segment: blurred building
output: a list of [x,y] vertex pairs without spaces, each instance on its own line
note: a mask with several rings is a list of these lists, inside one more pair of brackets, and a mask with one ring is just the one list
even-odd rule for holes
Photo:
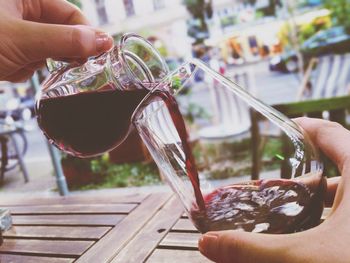
[[263,16],[259,17],[259,10],[263,10],[269,6],[270,0],[257,0],[254,4],[250,4],[246,1],[218,0],[213,0],[213,16],[209,23],[210,37],[206,42],[206,45],[220,47],[222,51],[223,58],[229,63],[241,63],[245,61],[252,61],[260,59],[269,53],[269,46],[273,46],[276,41],[276,34],[280,27],[280,23],[276,23],[276,18],[273,16]]
[[[160,50],[163,56],[174,58],[186,58],[192,56],[192,45],[193,39],[188,36],[188,23],[190,16],[182,0],[81,0],[82,9],[94,26],[100,27],[114,36],[127,32],[135,32],[152,40],[153,44]],[[275,1],[272,6],[270,0],[245,1],[239,0],[212,0],[213,15],[207,21],[209,32],[209,38],[205,43],[210,46],[221,47],[225,60],[252,61],[258,60],[282,50],[277,35],[286,18],[283,14],[285,0]],[[320,0],[299,0],[294,3],[304,2],[303,6],[313,6]]]
[[295,9],[294,18],[296,22],[303,21],[309,22],[316,17],[324,15],[323,10],[319,10],[320,1],[315,0],[275,0],[273,4],[270,0],[243,1],[223,0],[213,0],[213,15],[209,25],[210,37],[205,43],[210,46],[220,47],[222,51],[222,55],[227,62],[247,62],[259,60],[265,57],[281,52],[283,47],[278,35],[286,21],[290,19],[291,15],[285,1],[290,1],[293,5]]
[[[86,0],[81,0],[83,13],[85,13],[94,26],[98,26],[113,35],[118,35],[125,32],[135,32],[140,34],[145,37],[151,38],[156,46],[164,51],[163,55],[170,57],[180,57],[185,58],[191,56],[191,45],[193,41],[187,34],[187,22],[189,15],[182,0]],[[211,44],[218,45],[217,40],[225,38],[228,34],[239,38],[239,44],[244,52],[244,56],[255,57],[254,50],[254,46],[257,41],[253,33],[245,34],[242,38],[236,25],[255,21],[255,13],[256,7],[263,7],[270,2],[267,0],[258,0],[254,6],[249,5],[237,0],[212,0],[213,12],[213,17],[208,21]]]
[[149,37],[154,41],[156,46],[164,50],[166,56],[185,57],[190,55],[191,49],[191,41],[187,35],[187,27],[186,22],[188,15],[186,9],[183,5],[181,0],[90,0],[81,0],[82,5],[82,9],[93,25],[101,28],[113,35],[118,35],[125,32],[135,32],[140,34],[145,37]]

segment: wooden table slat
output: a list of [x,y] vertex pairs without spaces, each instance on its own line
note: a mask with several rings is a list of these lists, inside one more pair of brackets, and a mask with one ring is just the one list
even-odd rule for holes
[[132,211],[138,204],[75,204],[71,205],[70,203],[65,205],[46,205],[28,206],[15,206],[5,207],[10,210],[12,215],[29,214],[33,215],[38,214],[126,214]]
[[12,263],[48,263],[46,262],[55,263],[70,263],[74,261],[74,259],[66,258],[62,258],[44,257],[30,256],[18,255],[4,254],[0,254],[0,262],[3,263],[11,262]]
[[[169,193],[156,193],[156,194],[120,196],[114,195],[100,195],[57,197],[46,198],[38,197],[19,199],[5,198],[0,197],[0,203],[12,207],[13,213],[14,228],[4,234],[5,238],[3,244],[0,248],[0,263],[15,262],[36,263],[51,262],[55,263],[80,262],[116,263],[139,262],[158,263],[162,262],[171,263],[189,262],[194,263],[210,262],[197,250],[197,243],[200,235],[189,219],[183,215],[181,204]],[[322,217],[330,212],[326,209]]]
[[198,247],[198,241],[201,235],[200,233],[182,233],[172,232],[167,234],[160,244],[160,246],[165,247],[171,247],[188,248],[192,248],[197,249]]
[[147,261],[147,263],[186,263],[202,263],[213,262],[206,258],[202,255],[201,255],[199,251],[187,250],[177,250],[161,249],[157,249],[150,257]]
[[14,225],[58,225],[65,226],[70,225],[87,226],[91,226],[95,225],[100,226],[114,226],[126,216],[124,215],[71,215],[16,215],[12,216]]
[[14,226],[8,231],[4,232],[4,237],[19,238],[34,238],[38,239],[42,238],[57,239],[99,239],[111,229],[111,227],[83,227],[79,226],[73,227],[46,226]]
[[198,231],[194,226],[192,222],[188,219],[184,219],[182,218],[180,219],[179,219],[177,223],[176,223],[172,229],[174,231],[194,232],[198,232]]
[[78,241],[42,240],[20,239],[5,239],[5,241],[0,248],[0,253],[12,253],[23,254],[25,253],[33,255],[34,254],[47,255],[58,256],[75,257],[79,256],[91,246],[95,242],[91,241]]
[[31,205],[29,206],[38,205],[52,205],[81,204],[105,204],[128,203],[140,203],[150,194],[136,194],[124,195],[113,193],[108,194],[104,194],[74,195],[70,195],[65,197],[57,196],[28,197],[24,198],[21,196],[11,196],[9,197],[5,195],[0,195],[0,206],[20,206]]
[[162,239],[168,232],[180,216],[182,214],[183,208],[175,196],[141,229],[141,230],[123,249],[113,260],[112,263],[125,263],[144,262],[147,258],[157,246]]
[[80,258],[75,262],[108,262],[114,258],[120,251],[140,230],[154,215],[163,205],[170,198],[171,194],[169,193],[157,193],[151,195],[146,199],[135,209],[122,221],[100,240]]

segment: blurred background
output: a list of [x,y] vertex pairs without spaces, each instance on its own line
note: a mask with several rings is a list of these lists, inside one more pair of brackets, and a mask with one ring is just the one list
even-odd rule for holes
[[[236,80],[240,75],[246,78],[241,84],[257,97],[269,105],[284,104],[312,99],[326,98],[349,95],[349,84],[350,58],[347,54],[350,50],[350,4],[348,0],[174,0],[69,0],[80,8],[94,26],[99,27],[108,32],[117,40],[124,32],[135,32],[148,39],[159,51],[166,60],[171,69],[175,69],[183,62],[195,57],[201,59],[226,77]],[[6,134],[0,136],[1,148],[1,155],[4,177],[0,186],[0,193],[17,192],[48,191],[57,190],[53,167],[45,139],[36,124],[34,109],[35,105],[36,82],[44,80],[48,73],[43,69],[37,73],[35,78],[25,83],[14,84],[0,81],[0,118],[9,130],[20,126],[22,131],[14,139]],[[113,153],[94,160],[83,160],[62,156],[63,169],[71,190],[81,190],[133,186],[156,185],[162,182],[158,172],[137,135],[132,134],[124,146]],[[315,95],[311,88],[312,79],[320,81],[320,76],[324,76],[325,92]],[[19,168],[18,152],[22,155],[30,181],[25,184]],[[205,114],[205,109],[193,105],[187,109],[187,116]],[[83,177],[75,177],[73,169],[83,172]],[[18,149],[14,149],[13,139]],[[248,174],[246,166],[243,170]]]

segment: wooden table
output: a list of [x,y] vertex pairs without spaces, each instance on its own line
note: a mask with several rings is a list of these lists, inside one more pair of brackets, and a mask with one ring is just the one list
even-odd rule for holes
[[171,193],[157,193],[153,194],[110,195],[54,197],[0,198],[0,206],[9,208],[13,216],[14,227],[10,230],[4,233],[4,242],[0,249],[0,262],[21,262],[30,263],[53,262],[91,262],[95,263],[110,262],[130,262],[134,263],[141,262],[210,262],[199,253],[197,246],[197,241],[200,236],[191,223],[183,214],[183,210],[177,199]]
[[[210,262],[200,254],[197,247],[197,242],[200,235],[189,220],[183,213],[182,207],[177,199],[171,193],[157,193],[153,194],[139,194],[121,195],[111,194],[103,196],[99,195],[59,197],[4,198],[0,198],[0,206],[7,207],[12,211],[14,227],[9,231],[4,233],[4,243],[0,248],[0,263],[15,262],[34,263],[51,262],[59,263],[74,262],[84,262],[101,263],[105,262],[122,263],[126,262],[135,263],[143,262],[152,263],[200,263]],[[325,210],[324,216],[330,211]]]

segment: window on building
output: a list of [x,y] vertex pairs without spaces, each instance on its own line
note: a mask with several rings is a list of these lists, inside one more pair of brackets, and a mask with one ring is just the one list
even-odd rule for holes
[[124,5],[126,13],[126,16],[129,17],[135,15],[135,11],[134,7],[133,0],[123,0]]
[[157,10],[164,8],[165,6],[164,0],[153,0],[154,9]]
[[104,25],[108,23],[108,17],[105,4],[105,0],[95,0],[96,8],[98,17],[99,25]]

